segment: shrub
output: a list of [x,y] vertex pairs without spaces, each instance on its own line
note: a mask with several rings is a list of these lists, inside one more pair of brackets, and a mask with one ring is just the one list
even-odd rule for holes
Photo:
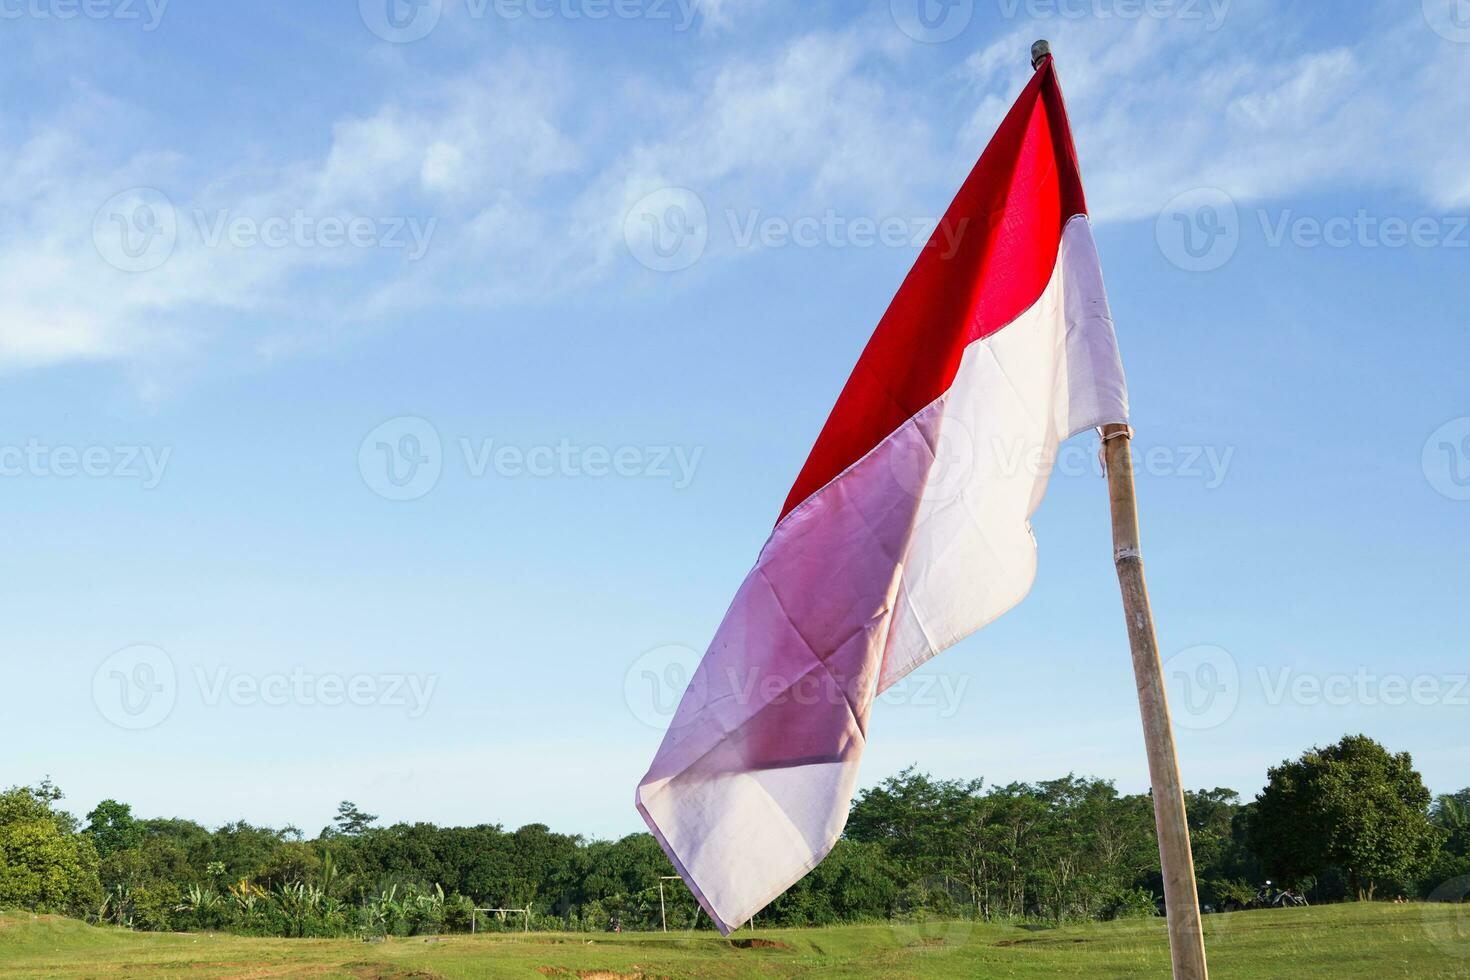
[[1157,899],[1152,893],[1142,888],[1130,888],[1115,891],[1106,898],[1102,907],[1102,915],[1104,919],[1110,920],[1148,918],[1158,915]]

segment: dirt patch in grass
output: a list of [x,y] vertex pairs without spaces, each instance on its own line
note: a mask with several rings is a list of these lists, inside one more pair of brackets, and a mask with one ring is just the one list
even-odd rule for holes
[[[418,970],[408,970],[390,964],[359,961],[334,966],[327,964],[295,965],[288,963],[281,964],[214,962],[178,964],[192,970],[210,971],[229,970],[223,976],[236,980],[266,980],[278,977],[307,977],[343,971],[360,980],[442,980],[439,974]],[[153,965],[144,964],[136,967],[137,972],[149,975],[157,968]],[[123,972],[134,973],[134,967],[126,967]]]
[[420,970],[408,970],[388,964],[365,962],[355,962],[342,965],[344,969],[360,980],[439,980],[439,974]]
[[792,949],[788,944],[777,941],[755,938],[741,938],[728,941],[733,947],[741,949]]

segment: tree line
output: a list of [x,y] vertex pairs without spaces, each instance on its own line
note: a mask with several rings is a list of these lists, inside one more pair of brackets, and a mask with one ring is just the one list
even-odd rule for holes
[[[607,842],[554,832],[546,825],[450,827],[418,822],[380,826],[377,817],[345,801],[331,824],[310,839],[296,828],[269,828],[238,821],[211,830],[184,818],[137,818],[127,804],[107,799],[79,821],[59,805],[63,794],[48,781],[0,793],[0,908],[59,913],[145,930],[218,930],[276,936],[413,935],[481,929],[655,929],[711,928],[687,890],[677,881],[658,883],[674,871],[652,837],[642,833]],[[940,780],[910,768],[858,794],[843,839],[815,870],[760,913],[760,924],[796,926],[924,917],[1029,920],[1055,923],[1157,915],[1162,891],[1150,796],[1119,794],[1110,781],[1072,776],[1034,783],[987,785],[981,780]],[[1470,888],[1470,788],[1433,799],[1407,753],[1392,753],[1366,736],[1350,736],[1269,770],[1266,787],[1248,804],[1232,789],[1189,792],[1186,799],[1202,901],[1211,908],[1249,899],[1267,877],[1306,893],[1314,902],[1397,897],[1461,900]],[[528,909],[526,917],[478,913],[475,908]]]

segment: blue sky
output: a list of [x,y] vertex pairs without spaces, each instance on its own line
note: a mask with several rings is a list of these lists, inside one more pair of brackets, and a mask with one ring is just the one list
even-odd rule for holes
[[[0,5],[0,168],[0,507],[5,512],[3,783],[55,778],[78,813],[115,796],[144,814],[321,826],[345,797],[390,820],[529,823],[605,837],[641,829],[631,801],[681,681],[754,558],[849,368],[936,219],[1027,76],[1030,41],[1050,37],[1068,100],[1134,403],[1146,553],[1188,785],[1258,790],[1268,765],[1354,731],[1410,752],[1437,792],[1464,787],[1470,513],[1470,276],[1470,13],[1459,0],[1293,7],[1241,0],[991,0],[916,8],[916,0],[781,5],[771,0],[446,0],[415,5],[23,0]],[[913,761],[941,775],[1008,781],[1082,772],[1143,789],[1146,770],[1093,439],[1069,444],[1036,524],[1042,571],[1023,606],[930,664],[875,710],[863,779],[870,783]]]

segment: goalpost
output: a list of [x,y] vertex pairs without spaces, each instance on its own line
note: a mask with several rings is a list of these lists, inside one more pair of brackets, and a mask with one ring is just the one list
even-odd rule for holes
[[[664,882],[671,880],[682,880],[676,875],[672,876],[660,876],[658,882],[662,931],[667,933],[667,925],[665,899]],[[696,922],[698,914],[696,910]]]
[[[667,924],[664,885],[665,881],[683,881],[679,875],[669,875],[667,876],[659,876],[658,882],[660,905],[661,926],[663,932],[668,933]],[[696,900],[694,919],[690,926],[691,930],[697,927],[702,909]],[[750,922],[751,929],[755,928],[753,915]]]
[[513,908],[472,908],[472,934],[477,933],[477,919],[478,913],[494,913],[500,916],[502,921],[507,914],[514,913],[523,914],[523,932],[529,932],[529,921],[531,910],[529,906],[521,909]]

